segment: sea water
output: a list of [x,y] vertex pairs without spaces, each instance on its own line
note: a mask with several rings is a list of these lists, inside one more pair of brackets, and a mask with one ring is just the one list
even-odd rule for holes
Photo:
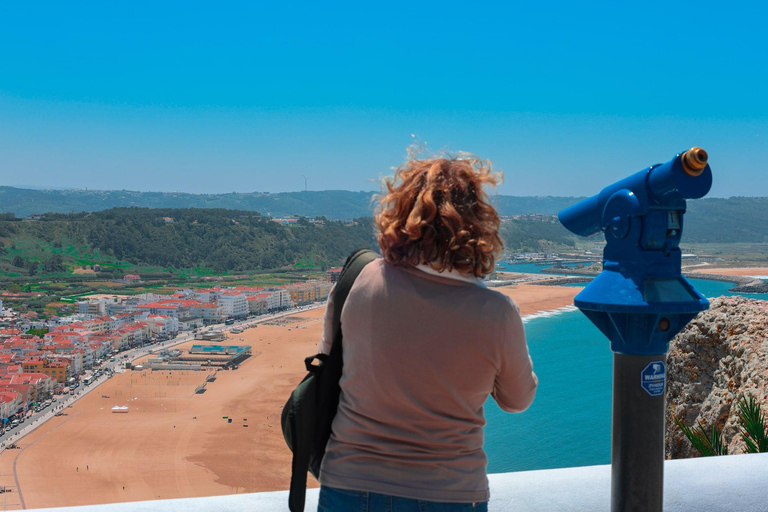
[[[538,265],[534,263],[497,263],[497,270],[510,272],[535,274],[542,273],[546,269],[552,268],[554,266],[552,263],[544,265]],[[566,263],[562,265],[565,267],[575,267],[584,266],[586,262],[584,263]]]
[[[540,380],[535,402],[525,412],[516,414],[504,413],[490,397],[485,407],[487,423],[485,430],[485,449],[488,456],[488,472],[493,473],[603,464],[610,464],[612,369],[612,355],[607,338],[579,311],[573,310],[552,315],[533,318],[526,322],[526,334],[535,371]],[[690,278],[691,283],[707,298],[737,295],[726,291],[736,285],[732,283]],[[768,300],[768,294],[742,294],[750,298]]]
[[524,413],[510,414],[502,411],[491,398],[486,404],[485,450],[488,456],[488,472],[493,473],[610,463],[612,356],[606,338],[577,309],[547,317],[539,317],[526,322],[526,334],[539,385],[534,403]]

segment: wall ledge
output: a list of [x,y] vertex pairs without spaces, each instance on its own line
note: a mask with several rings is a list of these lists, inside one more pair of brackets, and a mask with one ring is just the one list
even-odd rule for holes
[[[738,512],[768,510],[765,491],[768,480],[768,453],[674,460],[665,462],[665,485],[664,512]],[[571,512],[608,512],[610,508],[610,465],[496,474],[489,475],[491,491],[490,511]],[[209,512],[281,512],[287,510],[287,491],[258,493],[69,507],[34,509],[40,512],[196,512],[203,510]],[[318,488],[307,491],[306,512],[314,511],[317,507]]]

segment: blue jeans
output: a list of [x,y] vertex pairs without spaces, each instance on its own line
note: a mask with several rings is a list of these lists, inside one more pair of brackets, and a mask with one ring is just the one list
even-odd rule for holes
[[370,492],[354,491],[321,486],[318,504],[318,512],[488,512],[488,502],[466,503],[455,503],[427,501],[374,493]]

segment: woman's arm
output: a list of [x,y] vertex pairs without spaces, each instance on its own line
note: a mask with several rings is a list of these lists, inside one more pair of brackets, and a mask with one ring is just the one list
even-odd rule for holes
[[538,379],[533,370],[533,366],[528,349],[522,320],[518,307],[512,302],[513,310],[507,318],[506,334],[501,349],[501,359],[498,372],[495,379],[492,395],[500,408],[507,412],[521,412],[527,409],[533,401],[538,383]]
[[326,310],[324,316],[323,334],[318,345],[318,353],[330,354],[333,340],[333,326],[334,304],[334,292],[337,286],[335,286],[330,290],[327,303]]

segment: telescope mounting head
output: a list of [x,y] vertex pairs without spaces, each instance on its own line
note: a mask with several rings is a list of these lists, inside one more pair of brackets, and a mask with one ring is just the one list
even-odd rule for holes
[[676,155],[670,162],[654,165],[606,187],[598,194],[560,212],[559,219],[566,228],[578,235],[590,236],[603,231],[606,241],[603,257],[603,270],[575,299],[575,304],[611,341],[612,350],[619,353],[643,355],[666,353],[669,340],[699,312],[708,308],[708,301],[681,275],[681,255],[679,247],[683,229],[686,200],[704,197],[711,187],[712,177],[707,154],[703,149],[697,147]]

